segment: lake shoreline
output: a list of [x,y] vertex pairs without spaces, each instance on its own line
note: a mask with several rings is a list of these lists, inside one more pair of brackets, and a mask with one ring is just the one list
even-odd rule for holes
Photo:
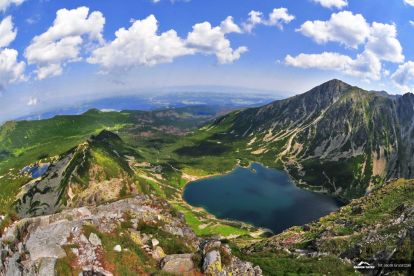
[[[272,168],[256,162],[252,162],[247,166],[241,166],[238,164],[230,171],[225,174],[218,174],[201,177],[189,181],[182,187],[181,199],[188,205],[199,210],[203,210],[208,213],[221,220],[246,223],[260,229],[270,229],[274,235],[295,226],[300,226],[315,220],[336,210],[344,206],[343,202],[336,197],[312,191],[299,187],[291,176],[283,170]],[[309,210],[299,215],[298,211],[295,207],[296,203],[290,201],[298,200],[294,198],[302,198],[305,200],[301,204],[309,205]],[[208,186],[205,191],[198,191],[193,185],[190,191],[189,186],[197,182]],[[286,210],[297,214],[290,218],[278,221],[283,216],[284,208],[288,208]],[[230,181],[229,188],[222,184],[216,184],[222,181]],[[222,202],[223,201],[240,207],[234,209]],[[272,212],[276,212],[277,216],[273,218]],[[273,202],[281,202],[281,207]],[[214,198],[224,197],[224,199],[218,200]],[[275,189],[275,185],[279,185],[279,189]],[[264,218],[267,216],[272,217],[272,219]],[[211,184],[217,186],[212,188]],[[245,202],[249,207],[244,206]],[[205,196],[210,192],[210,196]],[[247,214],[252,212],[252,216]],[[193,199],[189,200],[190,195]],[[283,195],[284,192],[289,194]]]

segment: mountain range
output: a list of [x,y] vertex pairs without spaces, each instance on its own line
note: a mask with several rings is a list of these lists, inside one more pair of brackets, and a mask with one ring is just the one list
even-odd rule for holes
[[[414,262],[414,195],[413,191],[414,165],[414,94],[395,96],[383,92],[367,91],[338,80],[331,80],[305,93],[257,107],[240,109],[226,113],[222,108],[200,105],[145,111],[103,112],[94,108],[80,115],[56,116],[47,120],[7,122],[0,127],[0,275],[32,275],[36,273],[43,275],[127,275],[164,273],[198,275],[254,275],[307,274],[360,275],[353,266],[364,260],[373,263]],[[190,206],[182,198],[183,189],[190,182],[205,177],[227,173],[237,166],[248,166],[252,162],[259,162],[269,167],[286,170],[298,187],[341,198],[346,205],[333,213],[306,225],[292,227],[277,235],[246,223],[219,219],[201,209]],[[377,268],[371,274],[386,273],[387,269]]]

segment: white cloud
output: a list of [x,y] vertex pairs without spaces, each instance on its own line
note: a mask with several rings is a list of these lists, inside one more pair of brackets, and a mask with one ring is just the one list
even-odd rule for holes
[[58,10],[53,25],[44,33],[38,36],[34,37],[31,44],[25,49],[25,55],[29,64],[35,64],[37,67],[37,75],[38,79],[42,79],[51,76],[61,75],[62,71],[62,67],[65,63],[77,61],[81,59],[80,50],[87,42],[92,43],[94,42],[103,43],[102,32],[105,20],[101,12],[95,11],[89,14],[89,8],[85,7],[78,7],[80,8],[70,10],[64,9]]
[[404,3],[414,7],[414,0],[404,0]]
[[33,106],[37,105],[38,101],[38,99],[33,97],[30,97],[27,103],[27,106]]
[[15,5],[17,6],[23,3],[26,0],[0,0],[0,11],[5,12],[11,5]]
[[363,16],[360,14],[354,14],[349,11],[343,11],[341,12],[332,14],[328,21],[322,21],[318,20],[314,21],[306,21],[297,31],[308,37],[309,37],[319,44],[323,44],[329,42],[337,42],[351,48],[356,48],[366,40],[370,32],[370,27]]
[[252,10],[249,14],[249,16],[248,21],[243,24],[243,27],[245,31],[250,33],[256,25],[262,24],[263,20],[263,13],[261,12]]
[[236,25],[232,16],[228,16],[225,20],[221,22],[220,27],[223,33],[227,34],[228,33],[241,33],[242,31],[238,25],[237,24]]
[[359,55],[354,59],[348,56],[337,53],[329,52],[324,52],[320,54],[300,54],[295,57],[288,55],[285,59],[285,63],[288,65],[301,68],[310,69],[331,70],[341,72],[351,76],[357,77],[370,80],[379,80],[381,77],[381,69],[382,67],[380,62],[376,56],[369,52],[365,52]]
[[170,30],[161,34],[157,34],[158,28],[158,23],[156,17],[150,14],[146,19],[134,21],[129,29],[122,28],[115,32],[116,38],[111,42],[93,51],[91,56],[88,60],[89,63],[98,64],[107,69],[114,67],[130,67],[142,65],[155,65],[161,63],[168,63],[173,61],[176,57],[193,54],[194,50],[187,48],[184,40],[180,38],[174,30]]
[[9,16],[5,18],[0,22],[0,48],[9,46],[9,44],[15,40],[17,33],[17,32],[13,25],[12,18],[13,17]]
[[350,57],[336,53],[330,52],[324,52],[320,54],[306,54],[302,53],[295,57],[290,56],[292,55],[287,55],[285,59],[285,64],[292,66],[307,69],[312,68],[316,68],[324,70],[336,70],[341,71],[345,70],[346,65],[352,62],[352,60]]
[[211,54],[216,55],[219,63],[222,64],[231,63],[239,59],[241,55],[247,51],[247,48],[243,46],[236,49],[232,49],[230,41],[225,37],[226,32],[220,27],[212,27],[210,23],[204,22],[205,23],[200,23],[193,26],[193,31],[189,33],[186,42],[188,47],[198,53]]
[[89,63],[98,64],[105,70],[110,70],[113,68],[127,68],[137,66],[150,66],[162,63],[168,63],[181,56],[192,55],[199,53],[204,54],[216,55],[219,63],[230,63],[240,58],[241,54],[248,50],[244,47],[240,47],[235,50],[231,48],[231,44],[225,35],[234,32],[240,32],[240,28],[235,24],[232,17],[227,17],[218,27],[213,27],[207,22],[196,24],[186,38],[180,38],[175,30],[170,30],[163,33],[158,33],[158,22],[155,16],[151,15],[144,19],[134,21],[129,29],[121,28],[115,34],[116,38],[112,41],[93,51],[91,56],[88,60]]
[[17,60],[18,54],[17,50],[5,48],[7,49],[0,49],[0,84],[3,85],[24,80],[24,76],[25,64],[24,62],[18,62]]
[[[17,33],[16,29],[14,27],[11,16],[9,16],[0,21],[0,87],[4,88],[3,87],[7,84],[24,80],[25,78],[24,74],[25,66],[25,62],[17,62],[18,53],[15,49],[3,48],[8,46],[15,40]],[[0,8],[3,3],[0,1]]]
[[[410,20],[409,23],[411,26],[414,26],[414,21],[412,20]],[[414,0],[413,0],[413,1],[414,1]]]
[[395,63],[399,63],[404,61],[404,55],[402,54],[403,50],[401,45],[397,38],[397,32],[395,24],[385,24],[374,22],[372,25],[366,46],[365,45],[366,50],[371,52],[376,55],[379,59]]
[[413,61],[409,61],[405,63],[400,65],[396,71],[391,75],[391,78],[396,85],[400,88],[404,90],[410,90],[409,85],[411,84],[412,86],[412,82],[414,79],[414,63]]
[[300,54],[295,57],[288,55],[285,59],[285,63],[291,66],[303,68],[315,68],[325,70],[332,70],[342,72],[347,75],[363,78],[369,80],[379,80],[382,76],[386,76],[387,71],[382,69],[382,61],[386,61],[394,63],[400,63],[404,61],[403,49],[397,37],[397,30],[395,24],[387,24],[375,22],[371,24],[367,23],[364,17],[359,14],[355,15],[348,11],[341,12],[332,14],[328,21],[307,21],[297,30],[306,36],[310,37],[318,43],[322,44],[330,41],[339,43],[347,47],[356,48],[360,45],[364,46],[363,51],[354,58],[338,53],[326,52],[319,54]]
[[346,0],[312,0],[317,3],[318,3],[322,6],[326,8],[334,8],[341,9],[347,6],[348,5],[348,1]]
[[277,8],[279,9],[275,9],[269,14],[269,18],[266,22],[265,20],[265,25],[271,26],[275,26],[279,28],[279,29],[283,29],[283,24],[288,24],[296,17],[288,13],[288,9],[284,8]]
[[258,25],[275,26],[280,29],[283,29],[283,25],[290,23],[296,17],[288,13],[288,9],[283,7],[275,9],[269,14],[267,19],[264,18],[262,12],[252,10],[249,14],[249,18],[243,25],[244,30],[249,33]]

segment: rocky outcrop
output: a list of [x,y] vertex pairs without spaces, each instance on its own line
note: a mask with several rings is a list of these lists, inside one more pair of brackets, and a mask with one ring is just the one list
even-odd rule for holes
[[208,275],[216,275],[220,274],[223,270],[222,266],[220,253],[216,250],[214,250],[207,253],[204,258],[203,267],[203,272]]
[[176,254],[172,255],[169,255],[162,259],[161,264],[161,269],[166,272],[177,275],[189,274],[194,271],[195,267],[193,260],[192,261],[193,255],[191,254]]
[[[76,258],[76,262],[80,269],[87,271],[104,271],[102,256],[103,247],[102,242],[95,232],[86,237],[83,230],[84,226],[94,227],[101,233],[110,233],[125,221],[126,215],[139,222],[145,224],[160,223],[168,231],[165,225],[183,228],[182,233],[188,233],[180,237],[191,246],[199,243],[198,239],[181,219],[172,215],[168,204],[164,201],[146,196],[137,196],[137,197],[95,207],[83,207],[64,211],[57,214],[33,218],[26,218],[11,225],[0,240],[2,256],[0,270],[0,274],[17,275],[21,273],[28,275],[32,271],[45,271],[45,275],[53,275],[48,272],[54,271],[54,265],[58,259],[67,257],[67,251],[68,245]],[[151,241],[153,249],[154,258],[160,260],[165,254],[159,245],[159,241],[154,237]],[[138,236],[140,240],[145,239]]]
[[[161,270],[170,273],[179,275],[204,272],[209,275],[261,275],[260,269],[252,267],[250,263],[244,262],[233,256],[227,245],[223,245],[219,240],[204,240],[196,236],[190,228],[186,225],[182,216],[175,213],[166,201],[150,196],[142,195],[108,204],[64,210],[60,213],[32,218],[26,218],[16,222],[6,229],[0,240],[0,275],[54,275],[57,263],[66,260],[65,265],[70,266],[77,271],[82,271],[83,275],[112,275],[115,267],[108,265],[112,260],[107,256],[127,256],[131,259],[132,250],[139,250],[139,256],[146,258],[153,271]],[[117,238],[124,237],[134,244],[123,243],[110,243],[111,235]],[[202,263],[194,262],[195,255],[202,256]],[[147,269],[144,262],[142,272]],[[185,250],[189,253],[176,252]]]
[[205,275],[209,275],[213,276],[218,275],[236,275],[257,276],[262,276],[262,271],[259,266],[254,266],[252,263],[243,261],[236,257],[232,255],[230,247],[226,244],[222,244],[220,240],[204,240],[201,245],[203,257],[203,261],[202,270]]

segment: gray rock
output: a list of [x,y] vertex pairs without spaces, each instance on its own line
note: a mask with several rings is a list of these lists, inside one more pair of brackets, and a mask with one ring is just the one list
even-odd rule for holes
[[122,251],[122,247],[119,245],[117,245],[112,249],[117,252],[121,252]]
[[93,246],[98,247],[98,246],[102,246],[102,243],[100,239],[95,233],[91,233],[89,237],[89,241]]
[[80,241],[86,244],[90,243],[89,242],[89,241],[86,236],[82,234],[80,237]]
[[30,254],[31,261],[35,261],[42,258],[57,258],[57,259],[65,257],[66,255],[65,251],[61,247],[61,245],[65,244],[72,228],[71,224],[67,221],[58,221],[58,222],[42,227],[37,228],[30,236],[26,243],[26,247]]
[[252,263],[248,262],[245,262],[236,257],[233,257],[229,266],[223,268],[226,272],[226,274],[234,275],[253,276],[260,276],[262,275],[262,271],[260,267],[258,266],[253,267]]
[[158,240],[154,238],[154,239],[151,240],[151,244],[153,249],[154,249],[159,245],[159,241]]
[[8,262],[6,271],[5,276],[21,276],[23,275],[22,271],[22,267],[20,263],[20,255],[17,253],[15,253],[12,257],[8,259]]
[[202,247],[203,247],[203,254],[207,254],[210,251],[214,249],[219,249],[221,245],[221,241],[217,240],[208,240],[210,241],[206,241]]
[[169,255],[163,258],[161,262],[161,269],[164,271],[172,274],[181,275],[185,273],[189,273],[193,271],[194,269],[194,264],[192,259],[193,255],[194,254],[176,254],[172,255]]
[[209,275],[216,275],[222,272],[222,268],[221,257],[219,251],[215,250],[214,250],[207,253],[204,259],[203,266],[203,272]]
[[42,258],[40,262],[40,264],[38,276],[47,276],[54,275],[55,271],[55,267],[56,261],[58,259],[52,258]]

